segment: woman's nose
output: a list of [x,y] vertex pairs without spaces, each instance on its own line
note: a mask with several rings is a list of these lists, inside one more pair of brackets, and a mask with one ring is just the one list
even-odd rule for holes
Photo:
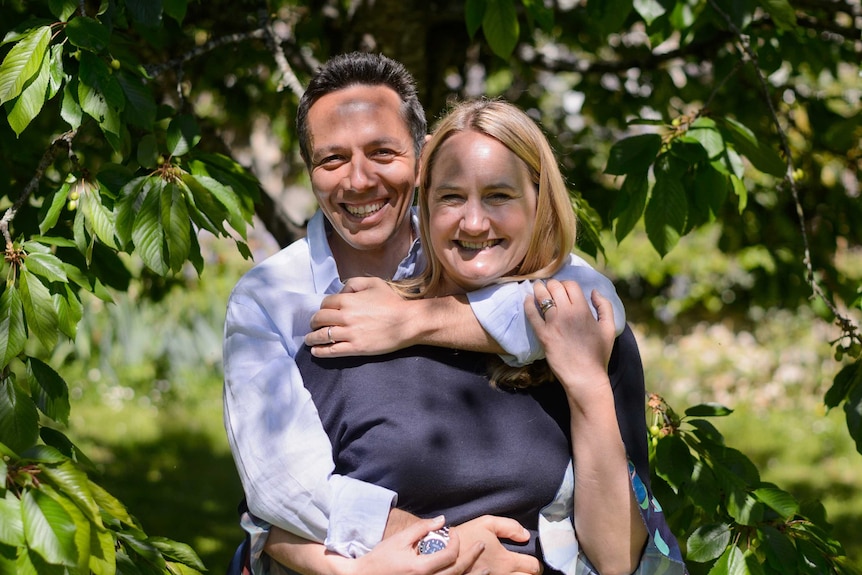
[[460,226],[462,230],[468,233],[475,234],[483,232],[488,228],[488,219],[487,214],[480,202],[468,201],[464,205]]

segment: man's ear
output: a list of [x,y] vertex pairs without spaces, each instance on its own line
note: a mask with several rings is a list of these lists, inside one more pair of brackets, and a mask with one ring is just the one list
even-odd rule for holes
[[[419,158],[417,158],[416,169],[416,174],[414,184],[414,188],[418,188],[420,183],[421,162],[422,156],[421,150],[420,152]],[[432,136],[430,134],[426,134],[424,143],[427,144],[430,140]]]

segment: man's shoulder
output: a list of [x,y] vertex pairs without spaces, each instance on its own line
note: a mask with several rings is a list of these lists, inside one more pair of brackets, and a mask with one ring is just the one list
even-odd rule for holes
[[301,238],[255,265],[243,275],[234,287],[233,292],[238,293],[256,292],[260,290],[271,289],[276,286],[290,290],[294,288],[298,291],[305,291],[304,286],[311,283],[312,279],[311,256],[307,238]]

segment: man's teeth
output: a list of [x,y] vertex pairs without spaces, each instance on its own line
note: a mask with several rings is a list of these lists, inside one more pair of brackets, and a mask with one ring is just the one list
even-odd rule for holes
[[376,203],[363,205],[359,206],[355,205],[346,205],[345,207],[347,211],[351,214],[355,216],[364,216],[375,212],[379,210],[384,206],[384,202],[378,202]]
[[459,245],[466,249],[475,250],[479,250],[490,247],[496,244],[498,240],[489,240],[482,242],[477,242],[459,241]]

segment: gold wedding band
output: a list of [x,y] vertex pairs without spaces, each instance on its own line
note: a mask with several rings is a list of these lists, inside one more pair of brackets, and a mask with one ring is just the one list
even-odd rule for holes
[[540,302],[539,309],[543,318],[548,310],[556,305],[555,302],[552,298],[546,298]]
[[327,330],[327,337],[329,341],[329,344],[333,344],[336,342],[335,341],[332,335],[332,331],[331,331],[333,326],[329,326]]

